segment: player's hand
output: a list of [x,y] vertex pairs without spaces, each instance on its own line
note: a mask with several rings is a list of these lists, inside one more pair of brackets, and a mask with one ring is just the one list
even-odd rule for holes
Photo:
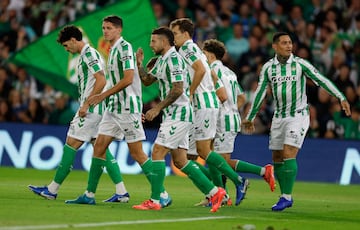
[[87,103],[84,103],[84,105],[80,107],[79,112],[79,116],[81,117],[85,117],[87,113],[89,106]]
[[141,116],[142,123],[144,123],[146,121],[145,114],[142,113]]
[[344,110],[344,111],[347,116],[351,116],[351,112],[350,105],[347,100],[342,100],[344,101],[341,101],[342,110]]
[[144,59],[144,53],[142,48],[140,46],[136,52],[137,67],[138,66],[142,66],[142,63]]
[[244,133],[249,134],[253,133],[255,131],[255,127],[253,122],[248,120],[244,120],[242,121],[242,125],[244,132]]
[[156,108],[151,108],[153,109],[148,110],[145,115],[145,119],[149,121],[151,121],[156,117],[159,115],[160,112],[161,111]]
[[89,105],[94,106],[98,104],[105,99],[102,94],[98,94],[94,95],[90,97],[89,97],[87,101]]

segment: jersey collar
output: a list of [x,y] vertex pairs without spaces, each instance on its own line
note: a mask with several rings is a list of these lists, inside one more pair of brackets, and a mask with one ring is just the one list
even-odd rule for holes
[[[293,60],[294,57],[292,53],[286,62],[288,64],[290,64]],[[277,55],[275,55],[274,60],[274,64],[276,65],[280,64],[280,63],[277,58]]]
[[210,67],[212,68],[217,65],[222,65],[222,62],[219,60],[215,60],[215,61],[211,63]]
[[82,55],[85,51],[90,45],[88,43],[84,45],[80,53]]
[[116,47],[118,44],[124,40],[122,36],[114,43],[114,45],[110,48]]
[[172,46],[162,57],[163,60],[167,58],[172,52],[176,52],[176,50],[174,46]]

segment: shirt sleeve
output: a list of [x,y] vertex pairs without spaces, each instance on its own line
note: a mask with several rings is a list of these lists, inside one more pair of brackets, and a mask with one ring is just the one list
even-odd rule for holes
[[311,79],[324,89],[330,94],[336,97],[341,101],[346,100],[346,99],[342,92],[336,87],[334,83],[324,76],[311,64],[305,60],[301,58],[299,62],[305,75]]
[[254,120],[259,109],[266,94],[266,90],[268,86],[268,65],[264,65],[261,70],[259,78],[258,86],[255,92],[254,100],[248,113],[246,117],[247,120],[252,121]]

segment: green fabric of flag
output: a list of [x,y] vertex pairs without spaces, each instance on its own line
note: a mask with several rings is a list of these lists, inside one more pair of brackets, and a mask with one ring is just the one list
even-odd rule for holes
[[[139,47],[143,47],[146,62],[153,54],[149,46],[151,33],[153,29],[157,27],[157,22],[153,12],[149,1],[141,0],[122,0],[117,3],[111,4],[70,23],[79,27],[83,32],[83,40],[87,42],[98,50],[103,56],[106,61],[110,45],[103,39],[102,30],[102,19],[109,15],[119,15],[123,20],[123,29],[122,36],[133,45],[134,53]],[[77,55],[73,55],[69,53],[56,41],[60,28],[59,28],[40,38],[12,55],[8,61],[24,68],[32,75],[44,83],[50,85],[58,90],[66,93],[74,98],[78,97],[77,85],[77,80],[75,76],[75,67],[77,60]],[[158,86],[155,84],[148,87],[143,86],[143,102],[146,103],[154,99],[158,94]]]

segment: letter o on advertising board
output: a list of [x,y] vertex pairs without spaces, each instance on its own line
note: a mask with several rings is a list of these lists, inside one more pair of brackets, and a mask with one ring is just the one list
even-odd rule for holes
[[[32,146],[30,153],[29,159],[32,166],[37,169],[46,170],[55,169],[53,168],[57,167],[61,159],[63,151],[63,142],[57,138],[55,137],[47,136],[42,138],[41,138],[35,142]],[[41,158],[41,154],[42,150],[47,147],[53,150],[50,158],[45,160]]]

